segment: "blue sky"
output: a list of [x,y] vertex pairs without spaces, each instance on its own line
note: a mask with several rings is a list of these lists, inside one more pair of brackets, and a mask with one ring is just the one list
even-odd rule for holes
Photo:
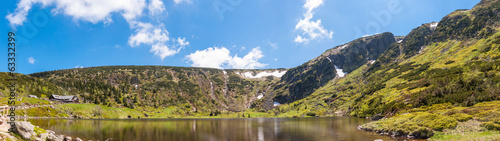
[[[210,67],[229,69],[234,68],[254,69],[277,68],[291,68],[302,64],[322,53],[326,50],[364,36],[384,32],[391,32],[396,35],[404,36],[413,29],[425,23],[438,22],[444,16],[457,9],[471,9],[479,0],[438,1],[432,0],[376,0],[372,1],[358,0],[345,1],[335,0],[297,0],[293,1],[275,0],[124,0],[120,1],[106,0],[76,0],[69,3],[62,0],[19,0],[17,1],[5,1],[1,6],[2,24],[0,32],[5,40],[0,40],[0,44],[7,45],[7,31],[15,31],[17,42],[17,72],[27,74],[36,72],[84,67],[115,65],[148,65]],[[6,57],[8,49],[2,49],[0,53]],[[6,72],[8,67],[1,67],[0,71]]]

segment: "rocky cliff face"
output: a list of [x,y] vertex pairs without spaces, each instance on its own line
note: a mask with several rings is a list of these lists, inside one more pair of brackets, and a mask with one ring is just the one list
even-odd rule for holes
[[316,58],[295,68],[289,69],[287,73],[281,78],[281,82],[274,88],[276,96],[275,100],[281,103],[288,103],[305,97],[314,92],[318,88],[324,85],[333,79],[343,77],[345,73],[348,73],[369,62],[376,60],[382,53],[386,51],[390,44],[396,42],[395,38],[392,33],[383,33],[375,35],[361,38],[340,46],[328,50]]

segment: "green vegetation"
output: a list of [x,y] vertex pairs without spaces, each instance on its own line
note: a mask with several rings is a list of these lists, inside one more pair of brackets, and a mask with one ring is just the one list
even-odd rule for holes
[[[380,132],[387,132],[391,133],[394,132],[401,133],[398,135],[411,135],[416,132],[420,132],[428,130],[427,133],[437,134],[433,136],[432,140],[442,140],[459,139],[465,135],[470,136],[487,139],[494,138],[499,138],[499,136],[494,133],[499,133],[498,122],[498,112],[500,109],[500,101],[496,101],[492,102],[483,102],[470,107],[455,107],[448,103],[442,104],[437,104],[430,106],[422,106],[422,107],[400,112],[401,113],[393,117],[372,122],[362,125],[362,129]],[[470,137],[461,140],[471,139]]]
[[438,132],[431,138],[430,139],[435,141],[446,140],[468,141],[473,140],[492,140],[499,139],[500,137],[499,131],[495,131],[487,130],[480,126],[480,122],[473,120],[468,120],[470,121],[463,122],[459,122],[456,128],[452,129],[446,129],[442,132]]
[[[500,35],[498,23],[500,16],[496,12],[500,7],[500,0],[483,0],[471,10],[458,10],[443,18],[435,29],[426,24],[414,29],[399,44],[391,33],[384,33],[355,40],[344,45],[328,50],[320,56],[295,68],[288,69],[286,74],[280,79],[271,76],[262,78],[247,78],[241,74],[247,72],[254,74],[267,70],[221,70],[215,69],[154,66],[111,66],[61,70],[37,73],[28,75],[16,74],[20,88],[15,91],[23,97],[16,105],[48,105],[49,101],[24,97],[31,93],[45,99],[51,94],[68,95],[76,95],[81,98],[82,104],[67,104],[21,110],[15,111],[22,115],[41,117],[124,118],[248,118],[263,117],[322,117],[346,115],[361,117],[369,117],[380,115],[387,118],[364,125],[363,129],[389,133],[398,136],[408,135],[423,138],[433,136],[432,140],[466,140],[477,138],[484,140],[497,139],[500,127]],[[7,81],[1,81],[0,103],[6,103],[8,94]],[[344,78],[336,77],[336,65],[348,73]],[[8,73],[0,73],[0,80],[8,79]],[[273,101],[277,101],[283,104],[273,108]],[[264,95],[263,99],[256,99],[257,95]]]
[[438,131],[442,131],[443,129],[447,129],[456,127],[457,121],[453,118],[436,114],[424,112],[416,112],[414,113],[402,114],[394,117],[373,122],[366,124],[362,127],[368,128],[372,130],[382,130],[388,132],[401,131],[405,134],[410,134],[411,132],[420,131],[427,128]]
[[[21,100],[20,101],[16,101],[15,104],[15,105],[19,106],[17,105],[49,105],[51,103],[50,101],[37,98],[20,97],[16,97]],[[4,98],[0,98],[0,104],[5,104],[9,103],[6,101],[8,101],[8,97],[2,97]]]
[[[262,109],[266,109],[262,101],[259,103],[252,103],[251,97],[255,97],[259,93],[266,93],[270,86],[279,80],[271,76],[260,79],[249,79],[239,76],[245,72],[249,71],[256,73],[264,71],[276,71],[274,70],[223,70],[203,68],[190,68],[155,66],[109,66],[105,67],[99,67],[72,69],[43,72],[27,75],[17,74],[20,79],[17,83],[21,88],[17,89],[18,96],[36,95],[41,98],[46,98],[52,94],[65,95],[77,95],[83,103],[100,105],[109,107],[134,109],[146,107],[163,108],[173,106],[178,108],[177,112],[189,115],[192,113],[200,112],[204,113],[214,110],[242,111],[249,105],[254,104],[253,108]],[[33,105],[50,104],[36,99],[23,99],[15,105],[26,104]],[[4,89],[0,94],[4,98],[0,99],[0,103],[6,103],[7,99],[5,98],[8,93],[8,89]],[[0,79],[5,79],[9,78],[7,73],[0,73]],[[1,81],[0,87],[6,88],[8,81]],[[271,99],[273,95],[268,95],[267,100]],[[277,69],[283,71],[285,69]]]

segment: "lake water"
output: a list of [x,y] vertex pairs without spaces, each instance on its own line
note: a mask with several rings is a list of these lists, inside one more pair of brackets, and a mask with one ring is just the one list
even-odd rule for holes
[[331,117],[329,118],[277,118],[225,119],[134,119],[112,120],[79,120],[57,119],[31,119],[31,123],[45,129],[53,130],[58,134],[62,134],[74,137],[79,137],[85,140],[104,140],[109,138],[120,141],[306,141],[310,140],[345,141],[372,141],[377,139],[388,140],[395,140],[385,136],[380,136],[374,133],[361,131],[355,129],[358,125],[369,122],[369,120],[355,117]]

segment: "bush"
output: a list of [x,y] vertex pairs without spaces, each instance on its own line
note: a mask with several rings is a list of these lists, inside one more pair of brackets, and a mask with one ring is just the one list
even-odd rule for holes
[[445,62],[445,64],[450,64],[456,62],[454,61],[450,61],[452,60]]
[[463,113],[457,113],[450,115],[450,116],[461,122],[468,121],[469,119],[473,119],[471,118],[474,116]]
[[415,112],[410,114],[399,115],[386,119],[381,120],[373,122],[363,125],[363,127],[366,127],[372,130],[396,131],[400,130],[404,132],[405,134],[409,134],[418,130],[423,130],[419,132],[421,132],[426,134],[430,134],[432,132],[424,131],[424,128],[429,128],[433,130],[441,131],[445,129],[453,128],[457,126],[458,122],[453,118],[425,112]]
[[497,124],[493,122],[484,122],[486,123],[482,123],[481,126],[482,126],[489,130],[500,130],[500,124]]
[[409,135],[412,136],[417,139],[425,139],[430,137],[434,135],[434,134],[433,130],[429,128],[419,127],[418,129],[410,133]]
[[306,113],[307,116],[316,116],[316,113],[310,112]]

